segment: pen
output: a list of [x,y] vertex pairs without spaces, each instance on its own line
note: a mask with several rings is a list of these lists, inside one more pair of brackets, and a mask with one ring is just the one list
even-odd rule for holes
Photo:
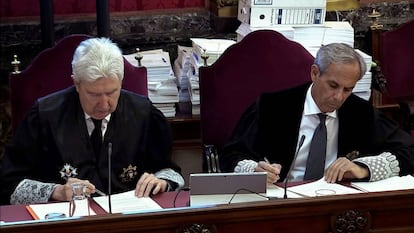
[[270,164],[270,162],[265,155],[264,160],[265,162]]
[[95,192],[101,196],[105,196],[107,195],[98,189],[95,189]]

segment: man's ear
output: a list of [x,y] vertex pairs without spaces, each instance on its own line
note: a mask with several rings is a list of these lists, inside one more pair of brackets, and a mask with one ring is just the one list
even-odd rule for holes
[[73,81],[73,85],[74,85],[77,91],[78,93],[79,91],[79,81],[75,81],[77,80],[73,79],[73,75],[71,75]]
[[311,74],[311,80],[314,81],[318,78],[320,74],[319,67],[315,64],[314,63],[311,67],[310,76]]

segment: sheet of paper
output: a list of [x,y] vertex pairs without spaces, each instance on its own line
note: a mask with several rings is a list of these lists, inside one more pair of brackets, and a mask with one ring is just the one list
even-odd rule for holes
[[[284,188],[278,186],[273,184],[269,184],[268,183],[266,196],[270,197],[283,198],[284,196]],[[301,198],[304,196],[301,196],[295,193],[291,192],[288,189],[287,191],[287,198]]]
[[290,191],[306,197],[311,197],[329,195],[336,195],[347,194],[362,193],[362,191],[349,187],[335,183],[327,183],[324,178],[320,178],[322,179],[316,181],[288,188],[288,191]]
[[390,191],[399,190],[414,189],[414,178],[411,174],[406,176],[402,176],[402,177],[397,176],[382,180],[374,182],[351,182],[351,185],[363,191],[367,192],[371,192]]
[[[26,206],[26,208],[35,220],[44,220],[46,215],[52,213],[61,213],[65,214],[66,217],[69,217],[69,202],[60,202],[56,203],[36,204],[33,204]],[[76,201],[76,206],[75,211],[73,216],[77,217],[78,216],[83,216],[96,215],[96,213],[88,206],[87,201],[88,200],[84,200],[82,201]],[[89,207],[89,211],[88,213],[88,209]]]
[[[162,210],[162,207],[157,204],[154,200],[149,197],[145,197],[139,198],[135,196],[135,189],[127,192],[116,194],[111,195],[111,205],[112,213],[122,213],[134,211]],[[101,206],[106,212],[109,212],[108,196],[101,196],[99,197],[94,197],[95,202]]]

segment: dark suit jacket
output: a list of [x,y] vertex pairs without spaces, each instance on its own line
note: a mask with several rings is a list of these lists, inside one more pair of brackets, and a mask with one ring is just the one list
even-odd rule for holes
[[101,153],[98,159],[94,154],[92,145],[88,134],[83,111],[81,107],[78,95],[74,86],[38,100],[25,119],[10,145],[6,150],[5,156],[2,162],[2,175],[1,190],[3,201],[7,202],[16,185],[24,178],[28,178],[45,182],[64,183],[59,172],[66,163],[77,169],[77,178],[87,179],[99,189],[106,192],[108,181],[108,143],[112,142],[112,189],[114,193],[134,189],[138,178],[145,172],[154,173],[164,168],[171,168],[180,173],[180,168],[171,161],[172,136],[169,125],[162,113],[152,105],[148,98],[140,96],[134,93],[122,90],[119,99],[117,109],[113,112],[105,134]]
[[[270,161],[281,164],[283,168],[289,168],[294,158],[306,93],[310,83],[295,88],[279,92],[262,94],[254,104],[250,106],[242,116],[229,143],[223,149],[220,158],[221,167],[225,171],[233,171],[238,162],[244,159],[249,159],[257,161],[262,160],[266,156]],[[400,174],[402,175],[414,172],[414,140],[394,123],[388,119],[368,102],[352,94],[338,110],[339,125],[338,144],[338,156],[343,156],[352,151],[357,150],[362,156],[373,155],[388,151],[396,155],[401,169]],[[282,181],[286,176],[288,169],[282,169],[280,176]]]

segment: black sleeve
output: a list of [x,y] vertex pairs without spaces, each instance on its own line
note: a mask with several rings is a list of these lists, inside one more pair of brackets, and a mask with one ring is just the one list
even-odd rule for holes
[[395,155],[399,163],[400,171],[400,175],[406,175],[414,173],[414,138],[404,131],[393,121],[389,120],[381,111],[375,110],[375,142],[379,147],[381,152],[389,152]]
[[36,173],[36,166],[40,142],[39,130],[40,130],[37,105],[32,107],[29,113],[25,118],[16,132],[10,144],[6,147],[5,154],[1,162],[0,182],[1,184],[1,204],[9,204],[10,196],[18,184],[25,178],[33,178]]
[[149,172],[154,173],[162,169],[166,168],[170,168],[174,170],[179,173],[181,172],[180,167],[172,161],[172,143],[173,143],[171,127],[167,120],[160,110],[158,110],[155,106],[151,106],[151,110],[149,123],[149,127],[147,133],[147,152],[150,158],[151,164],[148,165]]
[[254,103],[244,112],[236,126],[234,130],[230,140],[223,148],[219,157],[220,161],[220,165],[221,169],[225,172],[233,172],[238,162],[247,159],[256,161],[260,160],[260,156],[257,150],[257,146],[259,125],[259,117],[258,104]]

